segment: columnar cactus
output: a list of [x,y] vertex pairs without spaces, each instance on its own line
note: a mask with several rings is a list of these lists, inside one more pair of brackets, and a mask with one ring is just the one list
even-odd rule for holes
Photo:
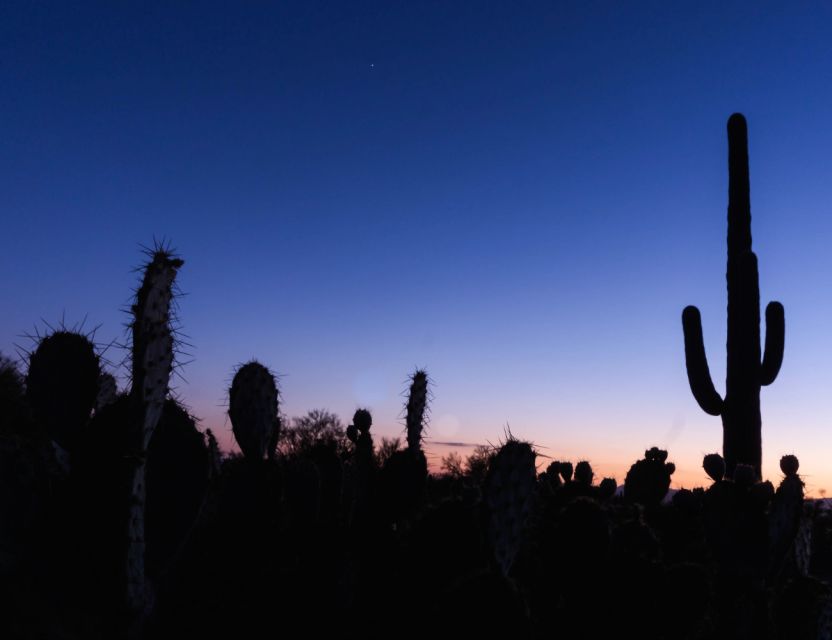
[[77,332],[60,329],[40,338],[36,347],[29,357],[29,365],[26,380],[26,394],[36,422],[48,435],[64,449],[70,450],[79,433],[89,419],[96,400],[100,370],[100,360],[89,337]]
[[728,242],[727,277],[728,300],[727,317],[727,373],[725,398],[719,396],[711,379],[703,341],[700,312],[695,306],[687,306],[682,314],[687,372],[692,393],[702,409],[708,414],[723,417],[723,448],[727,477],[732,477],[737,463],[752,465],[759,479],[762,455],[761,442],[760,388],[774,382],[782,363],[784,344],[784,310],[780,302],[770,302],[766,309],[766,334],[765,351],[761,361],[760,336],[760,308],[757,257],[752,250],[746,120],[741,114],[733,114],[728,121],[729,165]]
[[488,534],[498,564],[504,575],[508,575],[522,541],[522,536],[527,518],[532,508],[536,482],[535,453],[532,447],[527,443],[510,438],[499,450],[491,462],[484,486],[484,499],[489,511],[489,521]]
[[426,371],[419,369],[411,377],[408,400],[406,407],[407,448],[413,451],[421,449],[421,443],[428,396],[428,377]]
[[240,367],[235,374],[229,392],[229,416],[231,420],[234,435],[246,459],[253,460],[262,460],[268,449],[271,458],[272,443],[276,443],[277,432],[279,428],[278,413],[278,391],[274,375],[265,366],[253,360]]
[[145,538],[146,456],[149,443],[163,410],[168,391],[169,378],[174,365],[174,337],[171,325],[171,305],[173,298],[173,285],[177,272],[184,262],[162,248],[156,248],[144,268],[143,278],[132,306],[132,386],[130,394],[130,414],[128,459],[132,462],[129,481],[130,493],[128,520],[126,563],[126,601],[128,609],[141,620],[147,606],[147,597],[145,575]]

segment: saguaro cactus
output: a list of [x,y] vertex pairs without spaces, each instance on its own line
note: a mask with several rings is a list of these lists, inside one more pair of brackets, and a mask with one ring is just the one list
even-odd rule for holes
[[174,360],[174,339],[170,321],[173,283],[178,270],[184,262],[161,248],[156,248],[144,269],[144,275],[132,308],[132,387],[130,395],[129,458],[133,461],[130,470],[130,494],[128,518],[126,565],[126,602],[129,611],[140,618],[148,605],[145,580],[145,536],[146,456],[149,443],[163,410]]
[[729,162],[728,247],[727,274],[728,303],[727,308],[727,367],[726,392],[723,399],[715,390],[710,374],[703,341],[700,312],[695,306],[687,306],[682,313],[688,379],[694,396],[701,407],[708,414],[723,417],[723,449],[727,476],[732,477],[737,463],[751,464],[759,478],[762,457],[761,442],[760,387],[773,383],[782,363],[784,343],[784,310],[780,302],[770,302],[766,309],[766,334],[765,351],[761,361],[760,334],[760,307],[757,258],[752,249],[746,121],[742,114],[733,114],[728,121]]

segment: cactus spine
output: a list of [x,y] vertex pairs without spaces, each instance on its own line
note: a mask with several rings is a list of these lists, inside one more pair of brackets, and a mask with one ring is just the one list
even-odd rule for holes
[[761,442],[760,388],[775,381],[782,362],[784,343],[784,310],[780,302],[770,302],[766,309],[766,338],[764,355],[761,362],[760,335],[760,308],[757,258],[752,249],[746,120],[741,114],[734,114],[728,119],[729,165],[728,243],[727,278],[728,299],[727,314],[727,372],[725,398],[719,396],[711,379],[703,342],[700,312],[695,306],[687,306],[682,314],[687,372],[692,393],[703,410],[708,414],[723,417],[723,449],[727,475],[731,477],[738,462],[751,465],[759,479],[762,455]]
[[174,360],[174,339],[171,327],[171,304],[173,296],[173,282],[183,262],[160,247],[152,252],[150,261],[145,265],[143,278],[132,307],[132,386],[130,395],[129,458],[131,462],[129,483],[130,491],[126,560],[126,602],[128,610],[140,622],[147,609],[147,595],[145,577],[145,540],[146,454],[149,443],[163,410]]
[[262,460],[268,449],[269,457],[273,457],[273,445],[276,446],[279,426],[278,417],[278,391],[274,375],[263,365],[253,360],[240,367],[234,376],[229,393],[229,415],[234,435],[246,459],[251,460]]

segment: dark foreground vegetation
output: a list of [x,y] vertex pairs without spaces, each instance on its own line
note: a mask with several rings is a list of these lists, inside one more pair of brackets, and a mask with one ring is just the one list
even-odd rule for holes
[[[588,462],[552,462],[538,475],[534,447],[511,437],[496,449],[481,449],[461,467],[449,463],[447,473],[429,476],[421,442],[429,382],[423,371],[413,374],[406,411],[407,446],[373,447],[371,413],[359,409],[346,430],[321,412],[280,430],[277,387],[269,371],[255,362],[239,368],[231,388],[230,413],[243,456],[221,457],[210,432],[201,433],[187,410],[167,397],[143,459],[130,447],[131,395],[105,392],[111,381],[93,366],[82,375],[82,338],[60,330],[43,339],[32,357],[27,384],[7,362],[2,369],[3,430],[0,439],[0,562],[4,637],[104,638],[115,637],[247,637],[299,627],[312,637],[445,637],[602,638],[621,633],[641,638],[815,638],[832,610],[832,523],[827,512],[804,498],[796,457],[784,456],[780,486],[756,481],[753,467],[739,464],[729,479],[720,455],[707,455],[703,464],[714,483],[703,489],[677,491],[667,500],[673,467],[664,451],[653,448],[631,467],[620,490],[614,479],[597,480]],[[65,341],[67,350],[55,352],[46,384],[74,384],[79,394],[69,397],[37,388],[36,363],[52,341]],[[145,512],[136,514],[135,470],[145,464]],[[71,406],[86,385],[85,410]]]
[[698,311],[689,307],[684,314],[689,379],[700,406],[723,419],[725,457],[711,453],[702,462],[711,486],[669,493],[674,466],[665,451],[652,447],[631,466],[621,486],[612,477],[597,481],[589,462],[552,461],[539,473],[534,446],[510,436],[497,447],[479,449],[466,463],[449,457],[444,474],[431,476],[422,446],[431,382],[423,369],[411,374],[405,409],[405,444],[373,441],[371,412],[360,408],[345,430],[334,417],[319,411],[290,423],[280,415],[280,393],[273,372],[255,360],[237,367],[228,393],[229,415],[242,456],[222,456],[210,431],[200,432],[193,417],[168,391],[176,361],[175,280],[182,261],[162,246],[150,251],[130,313],[129,388],[120,392],[90,337],[64,327],[37,336],[22,368],[3,358],[0,365],[0,638],[215,638],[268,636],[364,638],[828,638],[832,632],[832,518],[819,502],[805,500],[796,456],[783,456],[778,487],[760,478],[759,387],[773,381],[781,365],[784,335],[782,306],[769,305],[765,355],[761,362],[756,258],[751,251],[744,120],[735,115],[729,123],[732,156],[729,216],[729,298],[728,389],[724,399],[714,391],[704,353]]

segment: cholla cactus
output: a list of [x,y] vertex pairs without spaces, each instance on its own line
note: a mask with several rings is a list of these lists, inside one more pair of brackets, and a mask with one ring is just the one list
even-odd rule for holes
[[183,261],[163,248],[157,247],[150,255],[150,261],[145,265],[142,281],[132,306],[132,386],[130,394],[130,414],[128,459],[132,461],[129,485],[130,489],[126,557],[126,598],[128,610],[140,621],[146,612],[147,598],[145,575],[145,540],[146,454],[149,443],[163,410],[168,391],[169,379],[174,363],[174,335],[171,323],[174,279]]
[[251,460],[262,460],[268,449],[270,457],[272,457],[272,443],[276,444],[276,435],[279,428],[278,413],[278,391],[274,375],[263,365],[253,359],[239,368],[235,374],[229,392],[229,415],[235,437],[246,459]]
[[418,369],[411,377],[408,400],[406,407],[406,421],[408,449],[413,451],[421,449],[421,444],[428,398],[428,386],[429,380],[427,374],[424,370]]
[[26,380],[26,394],[36,422],[57,443],[64,449],[70,450],[79,433],[89,419],[96,400],[100,370],[100,360],[89,337],[78,332],[60,329],[38,339],[37,346],[29,356],[29,365]]
[[504,575],[508,574],[520,547],[527,518],[532,508],[536,482],[535,453],[530,444],[510,438],[499,450],[491,462],[484,486],[484,499],[489,511],[489,521],[488,534],[497,561]]

